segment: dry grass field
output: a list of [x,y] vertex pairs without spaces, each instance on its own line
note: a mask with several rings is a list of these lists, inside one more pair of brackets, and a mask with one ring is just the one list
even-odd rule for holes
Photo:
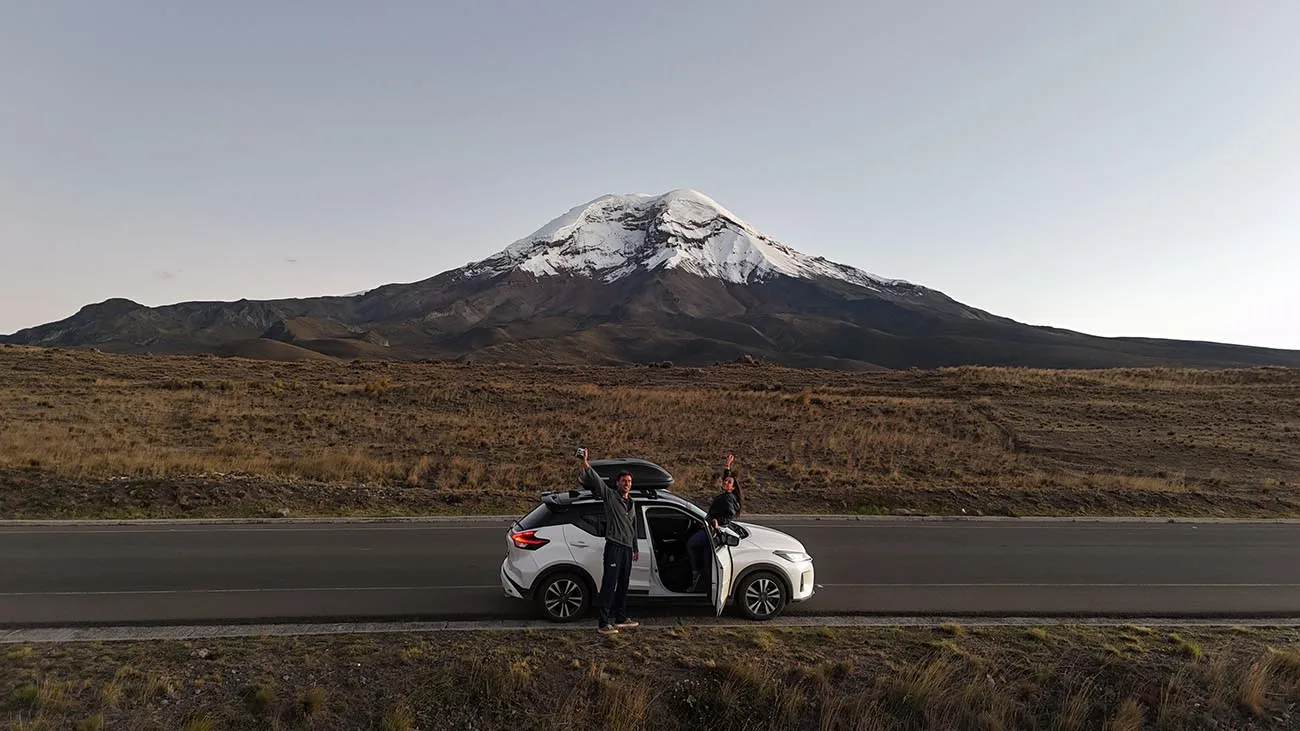
[[689,729],[877,731],[900,729],[1105,731],[1296,728],[1300,720],[1300,632],[1294,628],[1096,627],[1081,626],[844,628],[644,629],[604,639],[589,630],[504,631],[0,646],[0,710],[13,730],[374,729],[400,731],[419,729]]
[[481,513],[522,511],[541,490],[574,485],[573,447],[587,445],[595,456],[641,456],[663,464],[677,477],[677,492],[702,500],[712,489],[726,453],[736,453],[749,512],[1060,514],[1300,516],[1300,371],[1292,369],[1043,371],[976,367],[861,374],[728,363],[708,368],[505,366],[337,360],[288,363],[231,358],[138,356],[0,346],[0,517],[119,517]]

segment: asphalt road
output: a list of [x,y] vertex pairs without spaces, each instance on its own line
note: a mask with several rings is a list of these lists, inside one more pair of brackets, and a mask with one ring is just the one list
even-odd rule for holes
[[[532,618],[530,605],[504,597],[497,582],[507,522],[482,520],[462,523],[435,522],[0,526],[0,626],[20,626],[403,619]],[[771,519],[760,522],[799,537],[814,557],[820,591],[811,601],[790,607],[789,614],[1218,617],[1300,617],[1300,524],[1116,522],[841,520]],[[707,608],[640,607],[641,616],[708,615]]]

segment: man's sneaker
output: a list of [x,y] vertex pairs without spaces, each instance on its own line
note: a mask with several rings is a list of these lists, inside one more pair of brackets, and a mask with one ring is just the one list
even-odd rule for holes
[[609,635],[618,633],[618,629],[612,625],[605,625],[598,628],[598,632],[601,634]]
[[639,626],[639,622],[634,620],[625,618],[625,619],[616,622],[615,627],[620,628],[634,628]]

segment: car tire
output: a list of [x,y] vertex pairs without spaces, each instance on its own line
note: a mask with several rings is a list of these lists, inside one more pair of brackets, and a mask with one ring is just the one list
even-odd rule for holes
[[550,621],[560,623],[577,621],[585,616],[591,607],[592,599],[592,591],[587,581],[580,575],[567,571],[554,574],[545,578],[537,588],[535,598],[539,610],[544,618]]
[[759,571],[745,577],[736,588],[733,599],[743,616],[751,620],[760,621],[770,620],[780,615],[788,602],[786,589],[780,578],[771,572]]

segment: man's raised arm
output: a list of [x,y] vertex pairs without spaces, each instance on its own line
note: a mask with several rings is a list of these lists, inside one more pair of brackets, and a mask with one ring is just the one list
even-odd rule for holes
[[578,481],[581,486],[590,490],[593,495],[604,500],[611,489],[589,463],[586,448],[581,450],[583,463],[583,467],[579,474]]

